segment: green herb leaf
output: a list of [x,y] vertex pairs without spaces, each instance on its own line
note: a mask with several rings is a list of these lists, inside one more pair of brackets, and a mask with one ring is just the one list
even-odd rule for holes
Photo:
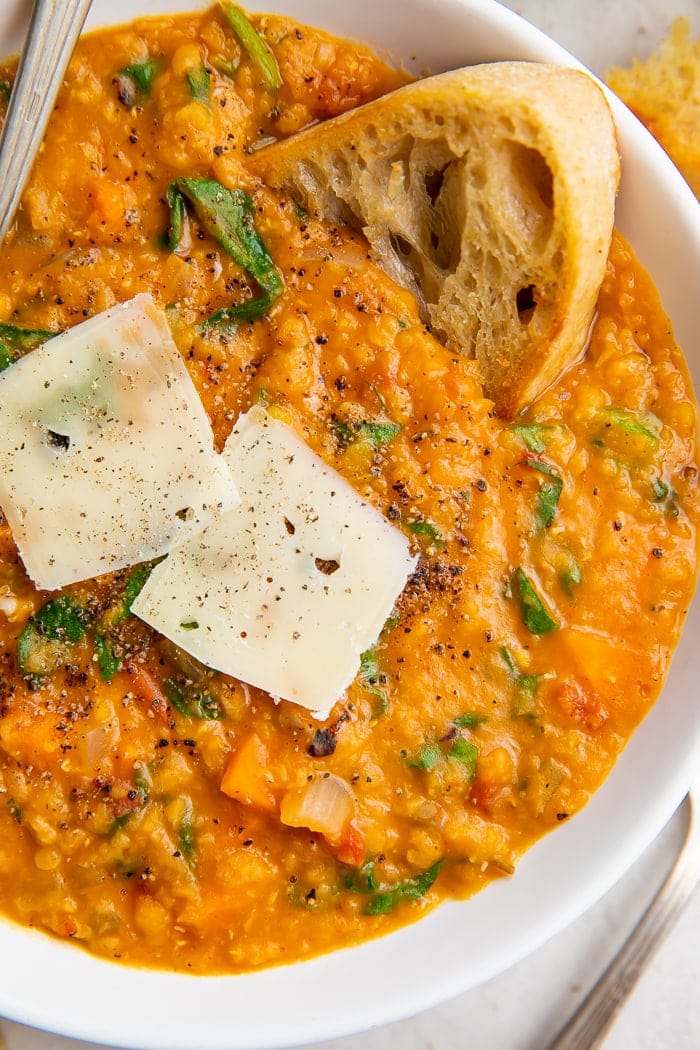
[[391,422],[378,422],[366,421],[350,423],[339,420],[334,417],[331,424],[335,433],[337,443],[342,450],[357,442],[363,441],[370,445],[377,450],[385,446],[395,439],[402,429],[402,425]]
[[231,79],[234,79],[241,63],[238,58],[228,59],[218,58],[212,60],[213,67],[221,74]]
[[276,297],[265,295],[257,297],[235,306],[223,308],[215,312],[202,322],[202,330],[217,328],[232,336],[241,323],[256,321],[268,313]]
[[600,424],[592,435],[592,442],[595,447],[606,450],[612,456],[628,462],[648,460],[658,447],[663,425],[660,419],[652,413],[609,407],[598,410],[596,417]]
[[163,558],[161,557],[135,566],[129,575],[121,593],[117,595],[103,612],[96,624],[95,643],[98,667],[103,680],[110,681],[122,666],[124,658],[116,655],[115,648],[124,650],[123,635],[123,625],[131,615],[132,605],[143,588],[153,569]]
[[7,803],[10,814],[17,824],[21,824],[24,816],[23,808],[18,804],[14,798],[8,798]]
[[420,875],[397,884],[391,888],[377,893],[372,899],[365,910],[365,915],[378,915],[389,914],[399,902],[410,900],[415,901],[426,895],[436,880],[444,863],[441,859]]
[[465,767],[470,783],[472,782],[476,774],[477,765],[479,754],[479,747],[462,737],[457,737],[447,757],[458,762]]
[[542,532],[551,526],[554,520],[562,488],[562,481],[560,478],[542,484],[539,490],[535,508],[535,527],[537,532]]
[[426,541],[440,549],[444,549],[445,545],[444,541],[439,531],[435,525],[429,522],[423,521],[408,521],[406,525],[407,530],[421,538],[425,538]]
[[11,82],[5,78],[0,81],[0,103],[4,105],[8,103],[11,94],[12,86]]
[[541,453],[545,451],[547,447],[547,439],[550,433],[554,428],[548,425],[532,424],[513,424],[508,428],[518,435],[529,449],[535,453]]
[[537,713],[534,700],[537,689],[543,676],[539,674],[523,674],[518,668],[509,650],[504,646],[499,650],[507,668],[509,676],[516,686],[518,695],[512,710],[512,714],[518,717],[532,717]]
[[80,641],[85,635],[86,627],[90,620],[88,612],[80,606],[68,595],[64,595],[50,600],[35,613],[30,620],[37,628],[42,635],[52,640],[63,641],[74,644]]
[[143,62],[130,64],[119,71],[117,79],[120,100],[124,105],[133,106],[136,102],[149,96],[153,82],[159,71],[159,64],[155,59],[149,58]]
[[110,681],[119,670],[121,666],[121,660],[115,654],[111,644],[105,636],[100,633],[95,633],[95,642],[98,666],[101,677],[104,681]]
[[193,99],[210,108],[211,77],[205,66],[201,65],[198,69],[191,71],[187,73],[187,80]]
[[182,178],[171,183],[166,194],[171,214],[168,242],[171,251],[176,251],[182,239],[184,228],[185,200],[189,201],[201,225],[217,242],[226,253],[251,276],[263,291],[263,295],[240,304],[220,310],[203,322],[203,328],[227,326],[234,331],[241,321],[253,321],[264,315],[283,290],[282,279],[254,225],[255,208],[251,199],[242,189],[230,190],[215,180]]
[[122,611],[118,619],[124,619],[131,614],[131,610],[133,603],[138,596],[148,580],[155,566],[164,559],[161,557],[138,565],[132,570],[126,583],[122,597]]
[[673,488],[661,479],[658,478],[653,481],[651,486],[653,502],[663,505],[666,512],[669,516],[675,518],[679,516],[680,512],[680,507],[677,493]]
[[582,583],[582,574],[580,565],[571,552],[564,552],[565,559],[565,563],[559,574],[559,581],[567,597],[573,598],[574,588]]
[[367,690],[379,700],[378,710],[374,714],[384,714],[388,703],[387,693],[379,687],[380,677],[380,673],[376,648],[371,648],[361,655],[360,669],[359,673],[362,684]]
[[169,227],[166,240],[168,248],[172,253],[177,251],[183,239],[186,214],[185,198],[175,187],[175,183],[171,183],[167,191],[166,197],[169,208]]
[[70,596],[65,595],[50,600],[31,617],[18,637],[18,662],[21,673],[34,686],[39,685],[42,679],[52,673],[68,661],[72,646],[83,639],[90,618],[87,611],[75,603]]
[[4,343],[0,343],[0,372],[5,370],[10,365],[14,362],[16,358],[8,346]]
[[544,461],[532,458],[528,458],[520,461],[520,465],[525,466],[546,475],[548,480],[543,482],[538,492],[535,508],[535,527],[537,532],[543,532],[552,525],[563,486],[562,478],[552,466]]
[[374,862],[368,861],[362,867],[355,869],[348,869],[345,875],[345,885],[348,890],[361,894],[374,893],[379,889],[374,870]]
[[520,566],[514,573],[515,592],[519,600],[522,620],[525,627],[532,633],[536,635],[542,635],[560,627],[559,622],[550,615],[531,581]]
[[370,443],[374,449],[378,449],[390,443],[400,432],[402,428],[400,424],[388,422],[383,423],[379,422],[362,422],[357,429],[358,439]]
[[45,330],[25,328],[7,323],[0,323],[0,371],[4,370],[19,357],[54,337],[58,333]]
[[220,6],[224,17],[262,76],[267,88],[273,91],[283,87],[283,81],[275,56],[267,43],[257,32],[254,27],[239,7],[232,3],[221,3]]
[[140,761],[134,768],[133,783],[137,790],[142,796],[144,800],[148,797],[153,785],[153,782],[151,770],[146,763]]
[[182,854],[189,863],[194,859],[196,843],[196,830],[190,819],[183,819],[179,827],[178,840],[178,845]]
[[225,712],[217,699],[209,694],[192,686],[184,687],[173,678],[167,678],[163,684],[166,695],[173,707],[186,717],[203,721],[220,720],[225,717]]
[[474,712],[466,712],[451,721],[456,726],[468,728],[474,728],[488,721],[488,717]]
[[650,442],[657,444],[663,425],[657,416],[649,412],[637,412],[615,408],[605,408],[599,411],[601,416],[627,434],[647,438]]
[[438,741],[429,741],[424,745],[412,756],[406,759],[407,766],[427,771],[434,769],[443,760],[443,753]]
[[134,811],[130,810],[113,819],[107,829],[106,833],[109,838],[113,837],[117,832],[123,828],[134,815]]

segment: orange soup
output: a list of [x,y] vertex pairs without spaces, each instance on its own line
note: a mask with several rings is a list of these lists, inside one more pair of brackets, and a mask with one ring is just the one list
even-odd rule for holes
[[[348,228],[324,225],[253,179],[247,162],[257,148],[389,91],[406,79],[363,48],[276,16],[232,19],[221,10],[144,21],[86,36],[77,49],[15,227],[3,251],[0,279],[0,362],[5,367],[50,336],[145,291],[167,312],[173,336],[222,447],[240,413],[262,403],[409,539],[417,564],[377,642],[363,654],[356,678],[325,720],[202,665],[130,612],[152,566],[140,565],[51,593],[33,587],[5,522],[0,533],[0,908],[6,916],[126,963],[201,973],[232,972],[292,961],[376,936],[415,919],[443,898],[471,896],[493,878],[510,877],[523,850],[584,806],[659,693],[691,598],[697,566],[698,480],[695,403],[684,362],[654,288],[620,235],[614,239],[587,355],[515,423],[497,418],[481,387],[477,365],[443,348],[422,325],[415,301],[368,260],[365,240]],[[260,288],[220,241],[202,209],[185,201],[180,237],[173,237],[172,185],[182,179],[211,181],[249,203],[253,226],[279,277],[279,294],[251,309]],[[0,73],[7,97],[14,70],[8,64]],[[225,309],[225,323],[203,323]],[[367,563],[383,569],[370,546]]]

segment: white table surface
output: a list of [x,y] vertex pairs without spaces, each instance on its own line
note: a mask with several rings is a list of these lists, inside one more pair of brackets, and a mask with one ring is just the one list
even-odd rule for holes
[[[684,818],[678,815],[634,867],[599,903],[572,925],[526,959],[493,980],[419,1016],[375,1031],[315,1045],[321,1050],[542,1050],[593,982],[646,905],[669,866],[682,837]],[[649,967],[605,1042],[606,1050],[700,1050],[700,894],[696,897]],[[695,34],[700,34],[700,0],[508,0],[507,5],[546,31],[601,76],[612,63],[628,63],[633,55],[645,56],[655,47],[675,15],[690,14]],[[88,1044],[25,1028],[9,1021],[0,1021],[0,1050],[93,1050]]]

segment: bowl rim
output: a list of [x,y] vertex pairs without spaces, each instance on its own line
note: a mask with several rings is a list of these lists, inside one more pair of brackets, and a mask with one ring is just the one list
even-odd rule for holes
[[[0,922],[0,940],[13,963],[0,987],[0,1014],[19,1022],[93,1042],[144,1050],[270,1050],[348,1035],[412,1015],[476,986],[521,959],[582,914],[616,882],[658,834],[681,801],[700,763],[700,705],[690,703],[699,658],[690,639],[700,626],[700,608],[696,600],[660,699],[636,732],[605,783],[581,813],[533,846],[520,861],[515,879],[493,883],[468,902],[447,902],[417,922],[386,936],[304,962],[241,975],[200,977],[120,967],[5,921]],[[700,205],[665,153],[624,105],[605,88],[618,128],[624,168],[617,221],[652,274],[700,385],[700,304],[687,302],[688,280],[680,280],[682,267],[700,273]],[[572,55],[530,23],[495,0],[396,0],[406,20],[409,9],[427,22],[438,18],[484,37],[484,59],[517,57],[585,68]],[[301,20],[323,26],[332,7],[335,27],[342,0],[250,0],[245,6],[254,11],[309,12]],[[661,751],[664,780],[631,793],[628,783],[651,767]],[[149,9],[193,10],[208,6],[200,0],[152,0]],[[380,7],[371,0],[357,0],[351,18],[364,25],[359,14]],[[606,849],[589,872],[584,868],[601,839]],[[128,20],[137,0],[123,0],[118,22]],[[390,40],[393,29],[382,23],[378,38]],[[655,199],[664,205],[651,217],[646,209]],[[683,264],[677,261],[677,244],[683,244]],[[75,1015],[76,992],[80,994],[80,1016]],[[177,1002],[177,1010],[160,1008]]]

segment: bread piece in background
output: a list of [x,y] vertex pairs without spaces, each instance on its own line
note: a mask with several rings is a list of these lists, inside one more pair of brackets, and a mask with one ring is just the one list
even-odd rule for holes
[[376,261],[398,282],[414,292],[435,335],[451,347],[479,359],[486,392],[502,416],[512,417],[538,397],[584,350],[606,264],[612,231],[619,165],[613,120],[602,91],[586,73],[544,64],[505,61],[457,70],[417,81],[371,103],[259,151],[252,166],[266,184],[285,189],[310,212],[326,220],[351,223],[364,231]]
[[684,175],[696,194],[700,197],[700,38],[692,41],[690,23],[687,18],[675,19],[668,36],[661,44],[658,50],[645,61],[634,59],[631,68],[614,67],[608,73],[606,78],[612,90],[621,97],[664,147]]

